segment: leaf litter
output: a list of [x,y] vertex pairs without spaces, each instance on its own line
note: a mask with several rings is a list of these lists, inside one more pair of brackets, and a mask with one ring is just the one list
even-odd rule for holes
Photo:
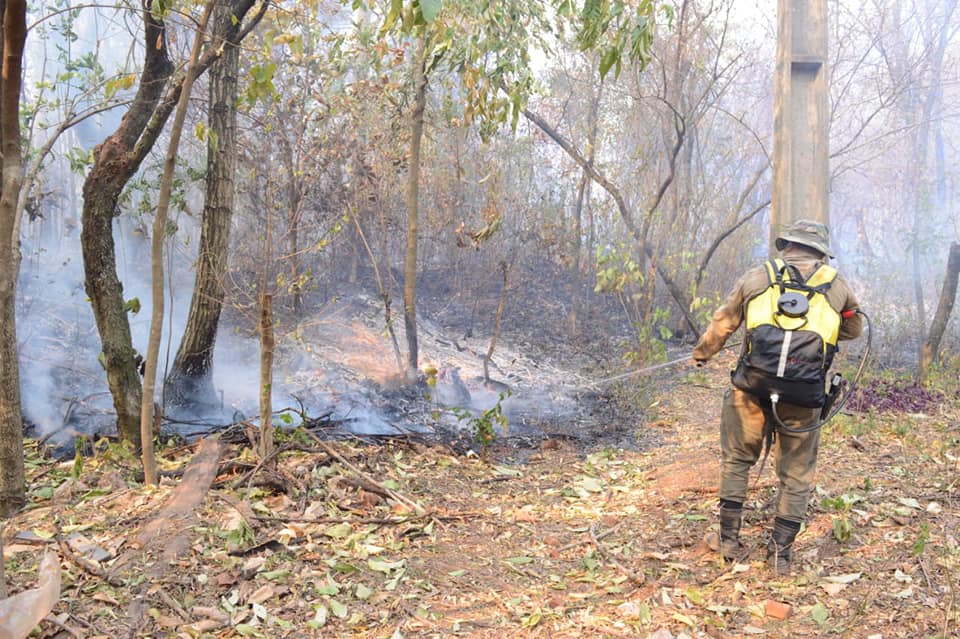
[[[291,445],[275,456],[269,482],[248,475],[236,483],[251,452],[234,443],[220,460],[218,475],[185,528],[160,533],[187,537],[186,550],[155,578],[147,575],[162,558],[148,553],[117,570],[113,563],[142,544],[137,532],[169,503],[179,480],[166,479],[155,489],[138,485],[134,461],[113,448],[100,449],[76,475],[73,462],[46,461],[30,451],[30,507],[4,526],[5,584],[10,595],[36,587],[38,565],[46,549],[60,552],[62,595],[33,636],[102,639],[120,637],[220,638],[239,637],[597,637],[932,637],[957,636],[958,476],[960,410],[949,394],[927,418],[896,411],[844,414],[824,429],[816,494],[797,544],[792,574],[770,575],[763,562],[776,482],[770,467],[752,490],[742,532],[750,554],[739,563],[721,564],[709,542],[716,533],[717,417],[728,362],[713,364],[692,384],[681,378],[665,379],[655,418],[636,428],[658,428],[662,445],[642,451],[544,447],[520,465],[462,455],[443,447],[398,440],[375,446],[345,441]],[[185,447],[166,452],[165,468],[186,468],[193,451]]]

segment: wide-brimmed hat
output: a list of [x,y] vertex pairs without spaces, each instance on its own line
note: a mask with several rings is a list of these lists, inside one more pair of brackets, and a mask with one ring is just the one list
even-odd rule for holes
[[814,249],[831,258],[835,257],[830,249],[830,239],[828,227],[821,223],[810,220],[799,220],[784,226],[782,232],[777,236],[775,243],[777,250],[783,250],[787,242],[797,243]]

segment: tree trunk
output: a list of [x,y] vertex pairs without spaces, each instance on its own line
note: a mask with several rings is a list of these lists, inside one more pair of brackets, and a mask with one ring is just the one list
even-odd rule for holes
[[927,338],[923,344],[920,362],[919,374],[921,382],[925,381],[931,365],[938,361],[942,339],[953,310],[958,286],[958,276],[960,276],[960,243],[954,241],[950,248],[946,272],[937,309],[933,318]]
[[[228,248],[235,194],[235,175],[237,160],[237,114],[236,110],[239,49],[236,42],[225,42],[222,57],[211,66],[209,77],[209,134],[207,148],[208,168],[205,200],[195,283],[185,331],[166,383],[166,396],[175,409],[191,404],[191,410],[216,409],[219,405],[212,379],[214,350],[218,325],[224,298],[224,282],[228,261]],[[223,32],[232,16],[229,2],[219,0],[215,8],[213,18],[217,32]]]
[[85,288],[91,302],[102,345],[102,360],[117,415],[119,437],[140,449],[140,427],[141,390],[128,318],[124,307],[123,288],[117,273],[112,224],[122,189],[138,169],[144,156],[136,151],[142,143],[152,147],[161,127],[151,127],[151,135],[141,142],[140,137],[147,129],[173,69],[167,51],[164,23],[153,14],[151,3],[145,3],[143,13],[145,31],[146,55],[137,93],[131,106],[114,133],[94,149],[94,163],[84,183],[81,242],[85,273]]
[[[90,299],[102,345],[102,359],[118,419],[118,429],[121,439],[131,442],[139,449],[141,393],[129,323],[124,307],[123,290],[116,269],[115,246],[112,233],[112,220],[117,211],[120,194],[152,148],[179,100],[184,78],[167,86],[174,69],[168,56],[164,23],[153,14],[153,2],[145,2],[143,8],[145,59],[136,96],[116,131],[93,150],[94,162],[84,183],[81,242],[85,275],[85,289]],[[224,33],[217,33],[214,37],[240,42],[259,22],[271,3],[262,3],[256,14],[245,25],[241,22],[254,4],[254,0],[234,0],[233,15]],[[208,47],[197,64],[198,75],[220,56],[220,47]]]
[[[589,199],[592,181],[585,169],[578,185],[573,223],[573,258],[571,262],[572,290],[571,308],[568,317],[568,325],[571,333],[576,333],[578,329],[579,312],[582,302],[582,281],[581,268],[583,252],[583,211],[585,202]],[[600,84],[592,103],[588,121],[589,130],[587,143],[588,147],[588,155],[587,160],[590,167],[594,166],[599,128],[599,110],[602,98],[602,84]]]
[[2,176],[0,198],[0,518],[13,516],[25,503],[25,475],[20,386],[17,341],[15,323],[15,296],[17,273],[18,238],[13,235],[16,225],[17,204],[22,186],[23,174],[23,162],[20,131],[20,105],[23,53],[26,36],[26,2],[9,0],[0,4],[2,15],[2,80],[0,84],[0,151],[2,155]]
[[272,368],[275,343],[272,310],[272,296],[262,291],[259,300],[260,369],[260,392],[259,396],[260,418],[260,440],[258,446],[259,455],[261,460],[267,460],[273,450],[272,399]]
[[494,320],[494,324],[488,349],[483,360],[483,366],[484,380],[487,384],[491,381],[489,374],[489,364],[494,353],[500,332],[502,318],[508,292],[508,280],[509,266],[505,260],[500,265],[502,273],[502,287],[499,301]]
[[407,196],[407,237],[404,279],[404,315],[408,351],[406,377],[408,383],[412,383],[416,380],[418,365],[418,346],[416,316],[416,289],[418,230],[419,181],[420,175],[420,155],[423,132],[427,84],[425,74],[425,55],[426,35],[421,33],[413,63],[413,82],[415,93],[414,105],[411,117],[411,142]]
[[152,303],[150,327],[146,355],[140,421],[145,483],[156,484],[157,479],[153,447],[154,409],[154,395],[164,311],[164,282],[163,251],[177,155],[184,122],[192,88],[198,73],[197,64],[213,5],[213,0],[206,5],[197,30],[171,131],[152,229],[151,254]]

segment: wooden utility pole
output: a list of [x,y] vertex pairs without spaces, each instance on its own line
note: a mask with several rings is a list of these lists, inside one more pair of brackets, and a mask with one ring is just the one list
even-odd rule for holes
[[782,225],[800,219],[811,219],[825,224],[829,224],[828,185],[828,129],[827,0],[778,0],[778,31],[776,61],[774,111],[773,178],[770,249],[774,252],[774,240]]

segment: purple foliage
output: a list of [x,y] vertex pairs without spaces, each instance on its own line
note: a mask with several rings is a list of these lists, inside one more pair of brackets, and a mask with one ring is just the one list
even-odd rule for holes
[[871,409],[877,412],[893,412],[924,413],[935,412],[939,405],[945,401],[945,396],[941,392],[924,388],[913,382],[880,380],[874,379],[862,384],[855,390],[848,403],[848,408],[860,412],[865,412]]

